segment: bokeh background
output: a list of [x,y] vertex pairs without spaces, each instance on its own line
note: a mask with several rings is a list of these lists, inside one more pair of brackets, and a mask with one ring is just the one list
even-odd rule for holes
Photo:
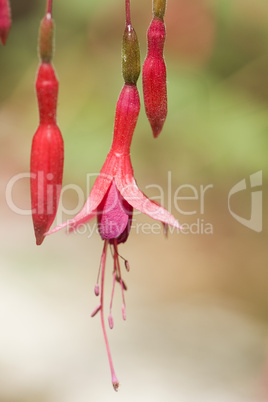
[[[252,402],[268,400],[268,284],[267,221],[268,77],[268,2],[263,0],[169,0],[166,15],[167,36],[165,54],[168,71],[168,116],[161,136],[154,141],[142,106],[132,145],[132,158],[136,179],[148,196],[157,198],[161,187],[165,195],[163,201],[182,223],[192,224],[198,222],[211,225],[213,233],[197,233],[195,228],[187,234],[151,235],[133,230],[127,243],[119,250],[130,262],[131,270],[123,273],[127,284],[127,321],[122,323],[120,293],[118,288],[114,305],[115,328],[108,332],[115,368],[122,386],[118,395],[113,391],[99,317],[89,318],[97,303],[93,292],[103,243],[97,234],[88,239],[88,233],[68,236],[60,232],[46,239],[41,247],[35,247],[31,216],[14,212],[14,206],[25,211],[30,209],[29,178],[18,180],[12,188],[12,201],[5,190],[15,175],[28,172],[32,137],[39,122],[34,85],[38,65],[37,36],[40,21],[45,11],[45,0],[11,0],[13,23],[6,47],[0,47],[0,156],[1,172],[0,337],[0,402],[64,402],[107,401]],[[87,174],[99,172],[110,146],[116,101],[123,83],[120,71],[120,50],[124,21],[124,2],[105,0],[54,1],[56,44],[54,63],[60,83],[57,119],[65,141],[64,193],[61,201],[65,211],[77,210],[80,204],[74,184],[87,196]],[[235,184],[245,178],[249,186],[249,175],[262,170],[263,180],[263,231],[258,233],[238,223],[228,211],[228,193]],[[151,0],[132,0],[132,21],[140,40],[141,60],[146,56],[146,31],[151,19]],[[180,201],[180,210],[197,213],[191,215],[180,214],[174,205],[174,193],[184,183],[197,188],[199,199]],[[232,198],[232,211],[248,219],[250,215],[250,189]],[[109,304],[112,265],[110,256],[107,262],[106,303]],[[200,205],[200,186],[213,185],[206,193],[203,214]],[[136,215],[138,224],[153,224],[148,217]],[[59,220],[71,217],[60,210]],[[179,195],[193,196],[188,188]],[[141,78],[138,85],[142,97]]]

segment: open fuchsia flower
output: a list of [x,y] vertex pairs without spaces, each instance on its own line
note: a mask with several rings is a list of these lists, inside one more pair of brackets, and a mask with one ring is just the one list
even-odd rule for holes
[[11,16],[9,0],[0,0],[0,38],[3,45],[5,45],[7,38],[11,25]]
[[[114,266],[113,275],[113,286],[112,295],[113,297],[115,281],[119,282],[121,286],[123,301],[122,312],[125,319],[125,307],[124,294],[125,286],[121,276],[119,261],[118,244],[126,241],[130,230],[132,213],[133,208],[165,224],[180,228],[179,224],[175,218],[169,212],[159,205],[147,198],[138,187],[133,175],[133,170],[130,158],[130,147],[140,108],[140,104],[138,92],[135,85],[125,84],[122,90],[117,104],[114,129],[114,136],[112,145],[101,171],[94,184],[90,194],[82,210],[72,219],[58,226],[46,234],[53,233],[67,226],[73,231],[80,225],[97,216],[99,225],[99,231],[104,243],[103,251],[101,259],[101,297],[100,304],[93,314],[94,316],[100,309],[103,330],[112,374],[112,381],[115,389],[118,389],[118,382],[114,371],[103,319],[103,290],[107,245],[110,244],[113,249]],[[110,311],[109,320],[109,326],[112,327],[112,316]],[[94,292],[98,295],[98,287],[97,285]]]
[[[164,226],[169,225],[180,228],[178,221],[170,213],[157,203],[148,199],[138,187],[134,177],[130,156],[130,146],[140,110],[140,100],[136,84],[140,71],[140,61],[138,41],[130,20],[130,10],[129,1],[126,1],[126,26],[123,37],[122,50],[122,70],[125,83],[121,91],[116,108],[113,141],[109,152],[100,173],[95,182],[88,198],[82,210],[73,218],[49,231],[46,235],[51,234],[65,227],[73,231],[81,225],[97,216],[99,232],[104,242],[97,282],[95,286],[95,294],[100,297],[100,303],[90,316],[94,317],[99,311],[111,371],[112,383],[115,390],[120,386],[114,369],[109,345],[104,320],[104,283],[107,249],[109,244],[111,248],[114,262],[113,267],[113,282],[108,321],[109,327],[113,329],[112,305],[116,281],[120,285],[122,296],[122,315],[124,320],[126,319],[125,304],[125,297],[124,293],[127,288],[122,278],[119,258],[123,258],[118,254],[118,245],[126,241],[130,232],[133,208],[163,223]],[[128,260],[123,259],[127,270],[129,270]]]
[[144,62],[142,75],[143,81],[143,91],[145,108],[147,116],[152,128],[153,134],[155,138],[160,134],[166,118],[167,112],[167,99],[166,76],[166,67],[163,55],[163,51],[166,34],[165,25],[163,20],[166,6],[166,0],[153,0],[153,18],[147,32],[148,50],[146,58]]

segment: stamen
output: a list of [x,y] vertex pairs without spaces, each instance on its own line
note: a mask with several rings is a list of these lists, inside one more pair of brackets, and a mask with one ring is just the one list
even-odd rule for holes
[[122,310],[122,314],[124,321],[126,318],[125,310],[126,302],[125,304],[124,290],[127,290],[127,288],[123,280],[122,281],[120,266],[118,257],[120,256],[117,249],[117,242],[115,238],[114,243],[115,256],[115,260],[117,267],[117,281],[120,283],[121,287],[122,297],[123,303]]
[[127,291],[127,286],[124,281],[123,279],[118,276],[116,276],[116,281],[121,284],[122,284],[125,291]]
[[124,262],[126,270],[129,272],[130,268],[130,266],[128,260],[126,260],[123,256],[119,254],[117,248],[115,250],[116,254],[117,252],[118,257],[120,257]]
[[126,306],[124,294],[124,281],[123,283],[122,279],[120,280],[122,295],[123,304],[122,307],[122,315],[124,320],[126,319],[125,308]]
[[99,310],[100,312],[101,306],[100,304],[98,307],[97,306],[93,312],[92,311],[91,317],[94,317],[98,312]]
[[96,296],[99,296],[99,286],[97,282],[94,288],[94,292]]
[[130,270],[130,266],[128,261],[126,259],[125,261],[124,264],[125,262],[125,267],[128,273]]
[[113,318],[111,312],[108,317],[108,321],[110,329],[113,329],[114,323]]
[[97,279],[96,284],[94,288],[94,292],[96,296],[99,296],[99,282],[100,272],[103,261],[103,257],[102,255],[98,271]]
[[108,319],[110,329],[114,328],[113,327],[112,309],[112,306],[114,294],[115,285],[116,275],[116,270],[115,263],[114,263],[113,280],[113,284],[111,297],[110,304],[110,313]]
[[168,224],[163,222],[164,234],[164,235],[167,239],[168,235]]
[[122,307],[122,314],[123,320],[126,320],[125,306],[125,304],[123,304]]
[[104,311],[103,307],[104,305],[103,301],[104,297],[104,286],[105,266],[106,256],[108,240],[104,240],[104,246],[102,255],[101,260],[102,262],[101,267],[102,265],[101,280],[101,295],[100,293],[101,308],[100,313],[101,311],[101,321],[104,338],[108,356],[112,379],[112,383],[115,390],[116,391],[118,390],[119,384],[118,379],[117,379],[113,365],[110,349],[109,345],[106,331],[104,321]]

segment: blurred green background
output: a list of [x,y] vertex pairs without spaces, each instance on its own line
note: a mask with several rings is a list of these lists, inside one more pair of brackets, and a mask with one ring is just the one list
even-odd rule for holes
[[[132,145],[132,162],[138,184],[148,196],[157,199],[160,187],[166,196],[161,200],[183,224],[210,224],[213,233],[183,233],[171,233],[167,241],[163,236],[133,230],[127,243],[120,248],[120,253],[130,261],[131,271],[124,275],[129,289],[126,295],[127,321],[122,323],[120,315],[120,293],[118,288],[114,308],[115,327],[109,336],[116,372],[122,384],[119,394],[115,394],[110,383],[110,374],[98,316],[90,320],[90,314],[97,303],[93,291],[103,243],[96,233],[90,240],[87,233],[67,236],[60,232],[46,239],[42,247],[36,247],[30,214],[29,180],[25,178],[16,182],[9,193],[9,183],[15,175],[28,172],[32,137],[38,125],[38,112],[34,86],[38,66],[37,37],[40,22],[45,10],[45,0],[11,0],[13,22],[6,46],[0,48],[1,223],[0,286],[0,402],[83,402],[93,399],[99,401],[147,401],[240,402],[268,400],[267,327],[268,323],[267,184],[268,112],[268,2],[261,0],[169,0],[165,19],[167,30],[165,57],[168,70],[168,116],[161,136],[154,140],[142,106]],[[115,106],[123,82],[120,71],[121,39],[124,27],[124,1],[80,0],[74,1],[54,0],[53,12],[56,25],[54,64],[59,80],[58,123],[64,137],[65,153],[63,209],[69,211],[79,208],[76,184],[87,197],[87,174],[99,172],[111,144]],[[249,175],[262,170],[263,228],[259,233],[242,225],[233,218],[228,210],[228,192],[244,177],[249,188]],[[140,41],[141,61],[146,56],[146,31],[151,19],[151,0],[132,0],[132,21]],[[232,211],[243,217],[250,219],[250,188],[232,197]],[[197,189],[198,200],[179,201],[180,209],[194,214],[179,213],[173,196],[181,185],[190,185]],[[111,262],[107,260],[106,304],[109,305]],[[200,186],[210,186],[205,197],[203,212],[200,203]],[[152,222],[148,217],[138,215],[134,217],[140,225]],[[179,192],[181,196],[194,196],[189,187]],[[61,211],[57,221],[71,217]],[[141,78],[138,85],[142,99]],[[26,213],[16,213],[15,206]]]

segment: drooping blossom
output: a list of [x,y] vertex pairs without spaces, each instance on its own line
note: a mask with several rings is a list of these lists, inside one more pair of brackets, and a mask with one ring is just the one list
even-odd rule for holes
[[3,45],[5,45],[7,38],[11,25],[11,14],[9,0],[0,0],[0,39]]
[[32,216],[37,246],[41,244],[45,238],[44,233],[48,231],[54,220],[57,210],[62,185],[64,149],[62,136],[56,121],[56,114],[58,90],[58,82],[51,61],[53,49],[52,50],[53,32],[53,21],[50,13],[47,13],[40,26],[39,50],[41,61],[36,80],[36,91],[38,100],[39,112],[39,126],[33,138],[31,154],[31,194]]
[[166,119],[167,113],[167,98],[166,75],[166,67],[163,55],[163,51],[166,34],[165,25],[163,20],[166,6],[166,0],[153,0],[153,18],[147,32],[147,40],[148,44],[147,55],[143,65],[142,77],[143,81],[143,90],[145,109],[147,117],[150,123],[155,139],[159,135]]
[[[49,231],[47,235],[66,227],[72,232],[82,225],[97,216],[99,233],[104,242],[97,282],[95,286],[95,294],[100,297],[100,303],[90,316],[94,317],[100,311],[102,328],[105,341],[114,389],[118,389],[119,383],[114,369],[104,321],[104,284],[107,250],[109,244],[111,249],[113,258],[113,281],[108,319],[109,328],[113,328],[114,323],[112,313],[113,296],[116,282],[120,285],[122,296],[122,317],[126,320],[125,292],[127,288],[123,279],[119,262],[122,258],[118,251],[118,244],[126,242],[131,228],[132,214],[134,208],[156,220],[162,222],[164,226],[171,225],[179,229],[181,227],[175,217],[161,206],[148,198],[144,194],[139,188],[134,177],[130,156],[130,146],[140,110],[140,101],[136,83],[140,72],[139,57],[139,47],[136,34],[130,22],[129,7],[129,0],[126,3],[126,26],[123,37],[122,48],[122,70],[125,83],[122,89],[117,103],[112,144],[101,171],[94,184],[87,200],[81,211],[73,218]],[[123,259],[127,270],[129,270],[128,260]]]
[[[117,247],[119,243],[126,241],[130,230],[132,213],[133,208],[161,222],[165,225],[170,225],[180,229],[178,221],[166,210],[163,207],[148,199],[139,188],[134,177],[130,156],[130,148],[132,137],[139,113],[140,106],[139,95],[136,86],[125,84],[122,90],[117,104],[114,129],[114,136],[112,146],[100,173],[95,182],[88,198],[82,210],[73,218],[51,230],[48,234],[53,233],[63,228],[68,226],[72,232],[82,224],[97,216],[99,225],[99,232],[104,240],[104,244],[100,268],[102,273],[101,288],[101,302],[95,313],[101,310],[102,323],[112,374],[112,380],[115,390],[119,386],[114,372],[103,319],[103,287],[107,246],[109,242],[113,249],[114,264],[113,277],[113,282],[118,281],[121,286],[123,298],[123,317],[125,313],[124,290],[125,287],[121,275],[118,252]],[[109,326],[112,327],[112,317],[110,312],[109,319]],[[112,295],[114,290],[114,284],[113,288]]]

